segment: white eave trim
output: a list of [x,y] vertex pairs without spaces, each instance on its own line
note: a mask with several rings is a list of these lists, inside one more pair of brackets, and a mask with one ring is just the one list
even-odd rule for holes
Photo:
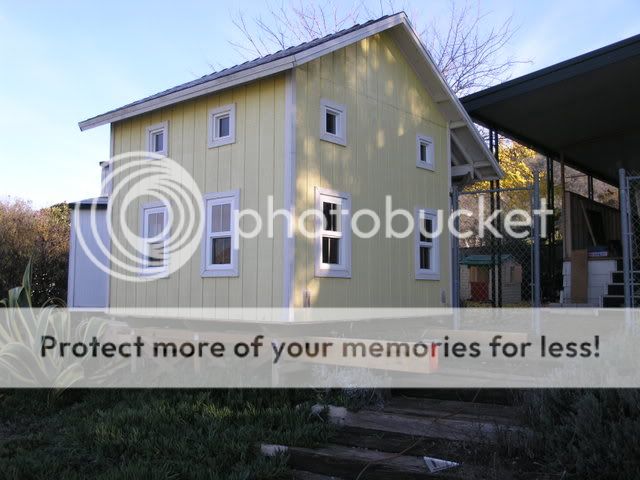
[[[107,113],[79,122],[79,126],[82,131],[142,114],[177,103],[225,89],[289,70],[373,35],[400,25],[402,30],[425,62],[436,80],[437,92],[425,85],[448,119],[453,129],[467,129],[481,150],[481,154],[495,173],[495,178],[501,178],[503,173],[494,157],[488,149],[465,109],[447,84],[427,51],[411,26],[405,13],[399,13],[329,41],[294,54],[216,79],[137,104]],[[411,60],[412,52],[399,45],[401,51]],[[446,103],[453,107],[453,114],[446,115]]]
[[[487,147],[468,114],[457,97],[452,91],[435,64],[433,60],[409,23],[405,16],[402,25],[404,31],[411,40],[413,45],[418,51],[423,59],[428,65],[430,71],[436,79],[438,91],[433,91],[433,89],[425,85],[434,100],[442,108],[444,103],[449,103],[453,108],[456,115],[448,115],[443,111],[451,126],[451,132],[453,133],[455,129],[464,129],[468,130],[478,145],[485,160],[488,161],[495,173],[495,178],[502,178],[504,175],[497,161]],[[411,52],[399,45],[400,49],[408,57],[409,63],[415,66],[417,64],[411,61]],[[416,69],[416,74],[421,78],[420,74]]]
[[228,88],[291,69],[375,34],[400,24],[409,25],[405,14],[401,13],[359,29],[298,53],[262,64],[255,67],[197,85],[137,104],[107,113],[79,122],[79,126],[82,131],[135,116],[173,104]]

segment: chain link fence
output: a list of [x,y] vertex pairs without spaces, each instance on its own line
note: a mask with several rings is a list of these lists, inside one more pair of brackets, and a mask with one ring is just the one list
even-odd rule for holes
[[623,260],[623,276],[624,306],[628,308],[636,308],[640,303],[640,171],[625,170],[621,169],[619,173],[620,177],[620,195],[621,225]]
[[497,188],[497,182],[491,182],[488,189],[467,190],[460,192],[453,190],[453,211],[458,211],[457,230],[461,233],[460,238],[454,241],[453,263],[454,269],[454,302],[461,307],[489,306],[496,307],[531,307],[540,305],[540,215],[535,214],[540,202],[539,185],[537,176],[530,186],[515,188]]

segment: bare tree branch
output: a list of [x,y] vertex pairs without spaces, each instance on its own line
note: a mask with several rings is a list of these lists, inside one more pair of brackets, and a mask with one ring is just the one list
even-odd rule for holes
[[516,31],[510,16],[500,24],[491,26],[489,14],[481,11],[478,0],[467,0],[460,6],[452,0],[446,20],[433,19],[427,24],[421,22],[418,11],[405,4],[400,8],[394,0],[380,0],[375,12],[358,0],[347,6],[334,0],[299,0],[293,4],[268,5],[268,13],[263,17],[247,18],[244,13],[238,12],[232,20],[244,41],[230,44],[244,57],[262,56],[304,42],[325,36],[358,23],[404,10],[407,14],[411,23],[454,92],[460,96],[506,80],[515,64],[527,62],[504,54]]

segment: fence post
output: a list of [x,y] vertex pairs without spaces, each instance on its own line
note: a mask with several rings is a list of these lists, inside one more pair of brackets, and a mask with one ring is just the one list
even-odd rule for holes
[[629,211],[629,194],[626,176],[626,172],[624,168],[619,168],[619,182],[621,229],[623,257],[623,270],[624,292],[624,304],[625,308],[631,308],[632,304],[631,268],[632,262],[631,258],[630,239],[630,231],[631,231]]
[[[452,269],[452,286],[451,303],[453,308],[460,308],[460,281],[459,258],[459,239],[450,231],[450,235],[452,247],[451,261]],[[459,208],[459,197],[458,186],[452,186],[451,199],[452,212],[456,212]],[[459,231],[459,218],[457,215],[454,221],[454,227],[456,231]]]
[[540,201],[539,178],[539,173],[534,171],[533,198],[534,210],[533,223],[533,236],[534,234],[533,243],[533,307],[538,309],[541,305],[541,292],[540,251],[540,237],[541,233],[540,222],[541,222],[540,215]]

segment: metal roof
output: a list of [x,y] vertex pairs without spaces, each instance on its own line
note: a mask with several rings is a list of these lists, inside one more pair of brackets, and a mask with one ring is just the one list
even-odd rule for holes
[[451,127],[452,151],[452,163],[454,167],[463,166],[462,170],[452,170],[452,176],[461,172],[465,178],[488,180],[502,177],[502,171],[473,124],[471,119],[438,70],[434,62],[411,26],[405,12],[385,16],[285,50],[211,74],[166,90],[80,122],[79,127],[84,130],[126,119],[191,99],[216,92],[289,70],[375,34],[387,32],[405,56]]
[[95,207],[97,209],[106,209],[108,206],[108,197],[104,196],[98,197],[85,199],[69,203],[68,206],[71,208],[88,209]]
[[637,87],[640,76],[640,34],[462,98],[462,103],[474,120],[542,153],[557,158],[564,156],[566,164],[613,184],[617,184],[618,172],[621,167],[640,170],[638,147],[640,143],[640,92]]
[[394,15],[388,15],[360,24],[356,24],[349,28],[294,46],[215,72],[203,76],[196,79],[173,87],[95,116],[79,122],[81,130],[92,128],[94,121],[114,113],[123,111],[142,104],[203,85],[235,75],[273,62],[291,57],[349,34],[373,25],[382,23],[386,20],[406,14],[402,12]]
[[386,15],[377,19],[361,24],[357,24],[349,28],[341,30],[332,34],[293,46],[228,68],[208,74],[196,79],[170,88],[152,95],[146,97],[80,122],[81,123],[89,122],[98,117],[112,113],[178,92],[247,70],[280,59],[297,54],[311,48],[333,40],[368,26],[382,21],[392,16]]
[[476,255],[470,255],[465,257],[460,260],[460,265],[475,266],[489,266],[493,264],[504,263],[511,261],[515,261],[514,257],[510,254],[502,254],[501,256],[495,255],[492,261],[492,255],[486,255],[478,254]]

